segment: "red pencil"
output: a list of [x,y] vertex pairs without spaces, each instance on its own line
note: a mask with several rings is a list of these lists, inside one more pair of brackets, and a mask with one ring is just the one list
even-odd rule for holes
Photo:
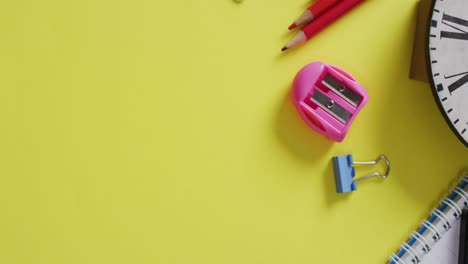
[[320,16],[307,25],[298,32],[289,43],[285,45],[282,49],[282,52],[290,48],[298,45],[305,42],[327,27],[329,25],[345,14],[353,8],[362,2],[364,0],[343,0],[330,9],[324,15]]
[[290,25],[288,29],[291,30],[298,26],[309,23],[310,22],[316,18],[317,18],[339,2],[343,1],[341,0],[318,0],[318,1],[309,7],[307,9],[292,25]]

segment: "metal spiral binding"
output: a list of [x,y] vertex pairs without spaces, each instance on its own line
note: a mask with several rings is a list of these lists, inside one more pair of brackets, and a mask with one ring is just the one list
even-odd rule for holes
[[[468,171],[467,171],[460,175],[462,175],[457,182],[459,183],[450,190],[449,194],[454,195],[454,194],[462,200],[463,200],[463,207],[468,207],[468,192],[459,186],[464,183],[468,185]],[[411,263],[416,264],[422,262],[422,256],[418,254],[414,247],[409,244],[409,242],[403,242],[399,248],[401,253],[402,249],[411,259]],[[415,241],[422,247],[422,251],[426,254],[431,250],[431,245],[425,237],[418,232],[412,232],[409,239]],[[441,200],[440,204],[450,208],[450,212],[453,212],[453,216],[457,219],[460,218],[463,210],[456,202],[449,198],[445,198]],[[432,210],[431,215],[440,220],[445,230],[448,231],[452,227],[450,219],[448,215],[438,208]],[[437,227],[432,223],[427,220],[422,222],[420,228],[426,228],[432,235],[434,242],[438,242],[441,238],[441,233]],[[389,263],[398,264],[406,264],[402,257],[400,257],[396,254],[392,253]]]
[[465,207],[468,206],[468,195],[464,190],[457,186],[457,187],[454,188],[453,191],[455,193],[465,201],[464,204]]
[[438,209],[434,209],[431,214],[438,218],[443,222],[443,226],[446,231],[448,231],[451,227],[450,221],[449,220],[447,216],[442,212]]
[[[462,178],[461,182],[468,183],[468,176],[467,177],[464,177]],[[467,174],[468,175],[468,174]]]
[[417,254],[416,250],[413,249],[409,244],[405,242],[400,247],[400,249],[403,249],[407,251],[412,257],[412,263],[419,263],[421,260],[420,256]]
[[457,220],[460,216],[461,218],[462,210],[455,202],[454,202],[450,199],[446,198],[442,200],[441,204],[444,204],[448,206],[455,211],[454,218],[455,216]]
[[430,222],[426,220],[422,223],[422,226],[426,227],[430,232],[434,234],[433,238],[435,242],[437,242],[439,241],[441,237],[440,236],[440,232],[437,227]]
[[391,260],[392,261],[398,264],[406,264],[401,258],[396,255],[397,254],[392,253]]
[[420,243],[423,247],[423,251],[427,254],[431,249],[430,245],[426,239],[420,234],[417,232],[413,232],[411,236],[411,238],[413,238]]

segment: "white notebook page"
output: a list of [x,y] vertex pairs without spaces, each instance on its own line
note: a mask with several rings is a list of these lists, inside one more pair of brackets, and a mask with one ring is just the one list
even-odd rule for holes
[[458,256],[459,238],[460,220],[456,220],[458,221],[454,222],[452,228],[446,233],[444,235],[441,239],[423,259],[421,264],[458,264]]

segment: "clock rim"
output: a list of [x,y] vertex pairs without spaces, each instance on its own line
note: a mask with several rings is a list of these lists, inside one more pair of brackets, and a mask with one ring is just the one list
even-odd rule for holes
[[434,14],[435,5],[437,0],[432,0],[431,11],[430,9],[430,14],[428,18],[426,29],[426,67],[433,96],[436,102],[438,107],[446,122],[448,124],[452,131],[463,144],[468,148],[468,141],[466,141],[452,123],[441,103],[438,94],[436,87],[432,69],[430,61],[431,61],[430,52],[430,36],[431,24],[432,18]]

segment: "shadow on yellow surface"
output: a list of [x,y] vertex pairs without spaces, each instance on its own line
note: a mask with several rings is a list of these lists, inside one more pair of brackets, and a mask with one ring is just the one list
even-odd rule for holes
[[286,91],[289,92],[282,98],[277,111],[277,117],[275,131],[279,140],[292,155],[301,160],[308,163],[316,163],[324,154],[328,152],[333,143],[332,141],[324,139],[326,138],[319,134],[307,126],[301,119],[291,101],[289,91],[291,87],[287,87]]

